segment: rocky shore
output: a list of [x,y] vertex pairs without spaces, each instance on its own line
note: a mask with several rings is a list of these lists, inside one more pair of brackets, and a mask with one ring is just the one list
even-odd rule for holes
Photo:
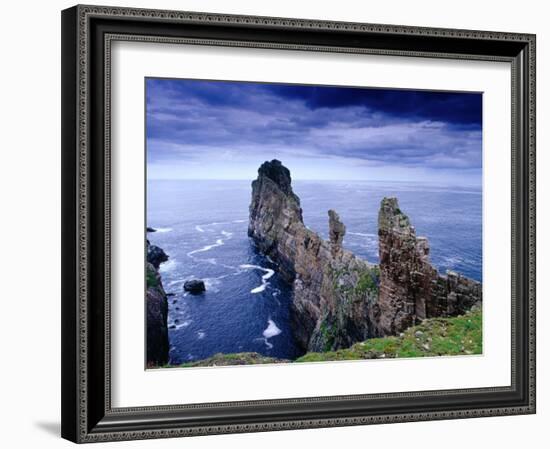
[[260,165],[257,179],[253,181],[248,234],[259,250],[278,264],[280,274],[293,288],[292,318],[295,337],[305,351],[320,352],[339,350],[370,338],[395,335],[427,318],[458,316],[463,314],[482,299],[482,284],[453,272],[442,275],[429,263],[429,245],[426,238],[418,237],[408,218],[399,208],[397,198],[384,198],[381,203],[378,221],[380,265],[373,265],[341,247],[347,229],[334,210],[328,210],[329,240],[325,240],[304,225],[300,200],[292,189],[290,172],[280,161],[274,160]]

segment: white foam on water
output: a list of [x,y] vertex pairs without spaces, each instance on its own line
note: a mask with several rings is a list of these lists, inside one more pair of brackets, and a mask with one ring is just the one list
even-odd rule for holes
[[229,238],[234,234],[231,232],[227,232],[229,231],[222,230],[221,233],[223,235],[227,238]]
[[221,279],[225,278],[228,275],[222,275],[222,276],[210,278],[204,278],[203,280],[205,284],[206,290],[209,291],[219,292],[220,291],[218,287],[221,283]]
[[268,319],[268,327],[264,330],[263,335],[266,339],[273,337],[277,335],[281,334],[282,331],[280,330],[272,319]]
[[265,290],[268,284],[266,283],[265,283],[251,290],[250,293],[254,294],[262,292]]
[[249,221],[247,220],[234,220],[233,223],[243,223]]
[[160,264],[159,269],[159,273],[164,273],[169,272],[174,270],[178,264],[176,260],[172,258],[165,262]]
[[203,233],[205,232],[203,228],[199,225],[198,225],[194,227],[196,228],[195,229],[199,232]]
[[195,250],[192,251],[186,254],[190,256],[194,254],[208,251],[216,247],[218,247],[224,245],[224,241],[221,239],[217,239],[215,244],[207,245],[202,248]]
[[157,231],[155,232],[162,233],[170,232],[174,229],[170,228],[153,228]]
[[185,327],[189,326],[191,324],[192,320],[187,320],[177,324],[173,323],[168,323],[168,326],[169,330],[178,330]]
[[280,330],[272,319],[268,319],[268,326],[263,332],[264,341],[269,350],[273,348],[273,344],[268,341],[268,339],[273,337],[282,333],[282,331]]
[[197,334],[197,339],[203,339],[205,337],[206,333],[202,331],[198,331]]
[[188,278],[182,279],[178,279],[170,281],[167,285],[169,287],[185,283],[187,280],[196,278],[197,277],[191,274]]
[[253,295],[254,294],[262,292],[266,289],[269,284],[267,281],[270,278],[275,274],[274,270],[256,265],[247,264],[243,264],[238,267],[246,269],[256,269],[266,272],[262,277],[262,284],[255,288],[250,291]]
[[274,270],[270,269],[265,269],[267,272],[262,277],[263,280],[266,280],[272,277],[274,274],[275,273]]

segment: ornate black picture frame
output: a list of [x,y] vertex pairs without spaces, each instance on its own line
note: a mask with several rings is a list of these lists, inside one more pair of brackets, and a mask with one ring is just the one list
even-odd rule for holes
[[[370,424],[535,413],[535,35],[524,34],[243,16],[78,5],[62,13],[62,436],[74,442],[105,441]],[[186,43],[273,49],[390,55],[472,60],[504,61],[511,64],[512,235],[511,386],[505,387],[304,398],[131,408],[113,408],[111,404],[110,229],[110,45],[115,40],[132,40],[161,43]]]

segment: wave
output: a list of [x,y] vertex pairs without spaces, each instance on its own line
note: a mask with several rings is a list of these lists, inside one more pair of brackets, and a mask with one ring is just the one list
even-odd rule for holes
[[200,225],[196,225],[195,228],[198,232],[204,233],[205,232],[204,230]]
[[268,283],[265,283],[251,290],[250,293],[255,294],[263,292],[267,287]]
[[278,328],[276,324],[272,319],[268,319],[268,326],[263,332],[263,336],[267,339],[273,337],[282,333],[282,331]]
[[257,265],[243,264],[238,267],[246,269],[256,269],[266,272],[262,277],[262,283],[260,286],[256,287],[249,292],[254,294],[263,292],[269,284],[267,281],[269,279],[275,274],[275,271],[271,269],[262,267]]
[[205,278],[203,278],[205,285],[207,291],[212,291],[217,292],[221,291],[217,288],[221,283],[220,281],[230,275],[225,274],[227,275],[222,275],[217,277]]
[[174,270],[178,264],[176,260],[172,258],[165,262],[160,264],[159,268],[159,272],[161,273],[165,273],[170,272]]
[[231,232],[227,232],[229,231],[222,230],[221,233],[223,235],[227,238],[228,238],[232,237],[233,233]]
[[204,252],[208,251],[216,247],[218,247],[224,245],[224,241],[221,239],[217,239],[215,244],[207,245],[202,248],[195,250],[192,251],[186,254],[190,256],[197,253]]
[[159,233],[165,233],[170,232],[174,229],[166,227],[168,228],[157,227],[159,228],[153,228]]
[[176,322],[168,323],[168,329],[171,330],[178,330],[185,327],[189,326],[191,324],[192,320],[187,320],[180,323],[174,323]]
[[204,331],[198,331],[197,334],[197,339],[199,339],[199,340],[204,338],[206,334]]
[[249,221],[245,219],[242,220],[235,220],[231,223],[243,223]]
[[267,328],[263,331],[263,339],[268,349],[272,349],[273,348],[273,344],[269,342],[269,339],[282,333],[282,331],[280,330],[272,319],[268,319],[268,324]]

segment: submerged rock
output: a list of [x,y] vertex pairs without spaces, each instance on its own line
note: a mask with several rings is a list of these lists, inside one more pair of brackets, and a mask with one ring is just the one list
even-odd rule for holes
[[184,285],[184,290],[190,293],[194,294],[198,294],[203,292],[206,290],[204,281],[199,279],[195,280],[190,280],[185,282]]
[[157,232],[157,230],[151,227],[147,227],[146,229],[147,233],[150,233]]

